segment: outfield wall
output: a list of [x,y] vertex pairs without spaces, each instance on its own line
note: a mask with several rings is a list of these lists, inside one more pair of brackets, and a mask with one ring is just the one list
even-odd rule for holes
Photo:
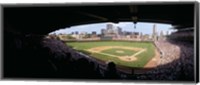
[[130,40],[62,40],[62,42],[96,42],[109,41],[120,41],[118,42],[122,41],[133,42],[141,42],[146,43],[144,42],[149,43],[153,43],[153,41],[149,40],[140,41]]
[[151,40],[145,40],[147,39],[143,40],[145,39],[133,38],[119,38],[105,37],[101,37],[103,38],[97,37],[99,38],[91,38],[77,39],[61,39],[59,40],[67,42],[78,41],[129,41],[142,42],[154,42]]

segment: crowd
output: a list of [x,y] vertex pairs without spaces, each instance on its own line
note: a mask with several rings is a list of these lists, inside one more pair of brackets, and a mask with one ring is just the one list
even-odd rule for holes
[[155,45],[157,45],[158,49],[160,49],[162,57],[158,63],[158,67],[155,69],[144,74],[139,75],[138,74],[137,79],[152,80],[194,80],[194,47],[192,43],[185,42],[181,42],[172,40],[170,41],[155,41]]
[[45,38],[45,36],[38,35],[32,34],[21,34],[5,32],[4,41],[4,60],[4,77],[7,78],[60,78],[65,78],[63,79],[70,78],[80,79],[78,78],[87,79],[96,79],[115,78],[119,78],[116,74],[115,66],[116,65],[110,64],[112,65],[105,65],[105,69],[101,72],[100,71],[101,69],[99,64],[92,60],[85,57],[87,56],[84,55],[79,53],[61,41],[54,38]]
[[72,78],[100,78],[102,77],[100,73],[99,71],[98,73],[98,68],[99,67],[95,66],[95,63],[91,61],[79,54],[73,49],[64,43],[60,41],[53,39],[49,39],[45,38],[43,42],[43,46],[49,48],[51,52],[50,52],[52,56],[51,59],[50,59],[55,66],[58,70],[56,73],[58,73],[57,77]]
[[50,53],[51,57],[50,61],[51,61],[53,65],[57,68],[57,73],[55,77],[71,78],[75,78],[92,79],[105,79],[107,78],[112,79],[116,79],[120,78],[118,74],[115,72],[117,72],[115,68],[115,64],[111,62],[106,64],[100,64],[97,60],[93,59],[87,55],[83,54],[79,52],[78,52],[71,47],[67,45],[67,44],[60,41],[53,39],[49,39],[47,38],[43,40],[43,46],[47,48],[49,48]]
[[100,62],[94,60],[87,56],[83,54],[79,53],[61,41],[53,38],[54,39],[48,38],[44,38],[44,36],[30,34],[26,35],[10,33],[5,33],[4,40],[4,77],[28,77],[35,78],[33,77],[40,78],[77,78],[102,79],[109,78],[113,79],[124,78],[138,80],[194,80],[194,48],[193,44],[185,42],[171,41],[156,41],[155,44],[160,50],[162,57],[158,63],[158,67],[144,74],[134,74],[130,75],[120,74],[116,69],[116,65],[111,62],[104,65],[100,64]]

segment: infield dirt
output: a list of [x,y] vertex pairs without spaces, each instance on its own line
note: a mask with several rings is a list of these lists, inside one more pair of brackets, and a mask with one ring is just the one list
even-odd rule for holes
[[[132,47],[120,46],[99,46],[101,47],[96,47],[88,49],[85,50],[93,53],[96,53],[104,55],[106,55],[119,58],[120,60],[129,62],[137,60],[137,57],[134,57],[141,53],[147,50],[143,48]],[[134,51],[138,51],[138,52],[130,56],[122,56],[114,55],[106,53],[101,52],[104,50],[112,49],[116,49],[115,48],[125,49]]]

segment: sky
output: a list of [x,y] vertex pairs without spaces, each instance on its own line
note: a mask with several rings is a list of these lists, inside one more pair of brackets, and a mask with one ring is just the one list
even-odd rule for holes
[[[122,31],[138,32],[140,33],[142,32],[144,34],[149,34],[151,35],[152,33],[153,25],[156,24],[156,28],[158,33],[160,34],[160,32],[162,29],[164,36],[168,30],[169,34],[174,31],[176,31],[172,29],[172,25],[168,24],[152,23],[139,22],[136,24],[136,28],[134,28],[134,26],[133,22],[120,22],[118,23],[112,23],[116,26],[118,26],[122,28]],[[96,31],[98,35],[99,34],[101,33],[101,29],[105,29],[107,24],[111,22],[106,22],[108,23],[101,23],[87,24],[74,26],[67,28],[62,28],[53,32],[49,33],[51,34],[53,33],[58,34],[62,33],[63,34],[70,34],[72,32],[78,31],[79,33],[84,32],[91,33],[92,31]]]

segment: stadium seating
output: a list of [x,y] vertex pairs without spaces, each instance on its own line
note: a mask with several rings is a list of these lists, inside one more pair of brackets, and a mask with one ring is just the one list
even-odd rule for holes
[[45,38],[44,36],[38,35],[26,35],[15,33],[10,33],[6,31],[5,34],[4,42],[7,47],[4,47],[4,73],[5,71],[4,77],[16,77],[45,78],[76,78],[103,79],[107,78],[112,79],[122,79],[145,80],[193,80],[194,76],[194,64],[193,66],[194,58],[193,60],[194,52],[194,45],[189,42],[181,42],[173,40],[159,41],[155,41],[155,45],[162,51],[163,55],[158,63],[158,67],[153,70],[147,72],[143,74],[126,74],[122,72],[117,71],[114,63],[104,64],[92,59],[85,55],[81,54],[67,45],[63,42],[54,38],[53,39],[49,38]]

